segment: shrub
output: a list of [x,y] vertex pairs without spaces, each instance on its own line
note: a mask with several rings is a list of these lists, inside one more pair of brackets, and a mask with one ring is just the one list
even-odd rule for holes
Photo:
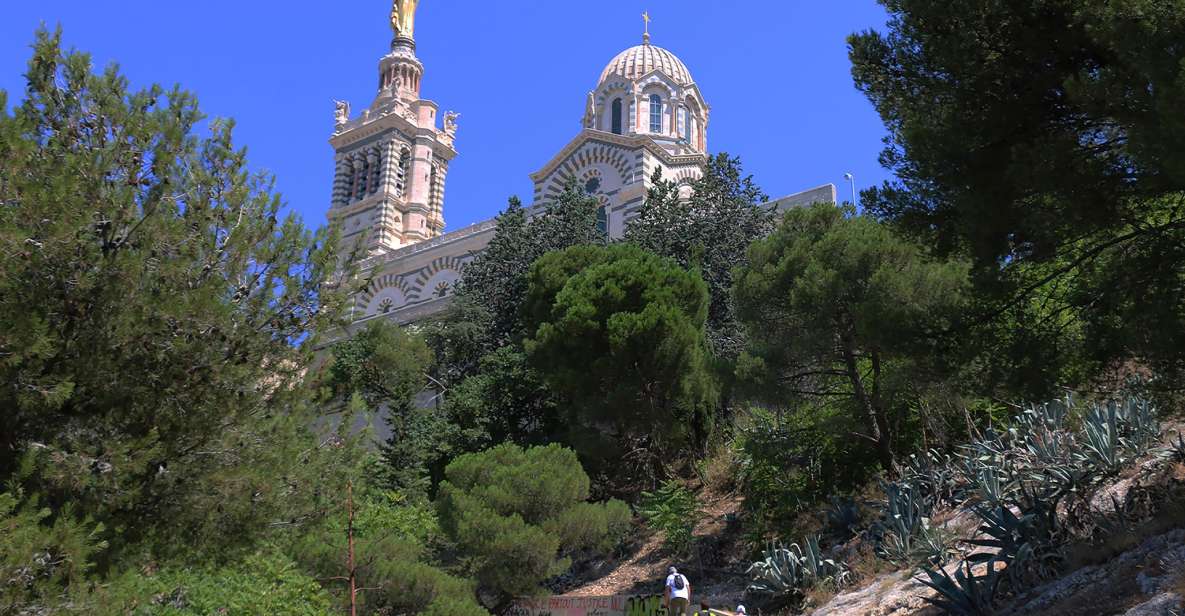
[[435,609],[440,613],[455,613],[438,611],[447,606],[457,609],[459,614],[478,614],[485,616],[489,614],[474,600],[474,585],[471,581],[455,577],[425,563],[401,561],[390,561],[379,564],[375,577],[379,580],[381,599],[374,598],[365,602],[372,608],[382,607],[396,614],[430,612]]
[[585,550],[604,552],[612,550],[627,531],[632,516],[628,506],[621,501],[612,500],[602,504],[594,503],[579,503],[543,524],[547,530],[560,538],[561,545],[568,546],[572,551]]
[[476,603],[471,599],[458,597],[440,596],[429,605],[427,609],[419,613],[419,616],[489,616],[489,612]]
[[846,411],[823,405],[804,405],[792,412],[781,414],[759,408],[750,409],[746,418],[749,424],[739,429],[735,444],[740,488],[745,498],[746,518],[749,532],[756,538],[755,546],[761,546],[769,536],[790,532],[800,514],[837,492],[850,492],[864,484],[876,466],[876,459],[847,435],[861,428],[851,424]]
[[137,571],[129,572],[116,580],[107,591],[110,595],[104,603],[108,614],[132,614],[138,616],[201,616],[224,613],[248,616],[327,616],[333,613],[330,596],[315,580],[299,571],[289,558],[275,553],[258,553],[237,564],[215,569],[166,569],[148,577]]
[[638,510],[650,528],[664,534],[664,546],[673,553],[681,555],[687,554],[693,543],[692,531],[699,512],[694,494],[675,480],[667,480],[655,492],[643,492]]
[[592,504],[585,502],[589,496],[589,480],[572,451],[557,445],[524,448],[505,443],[484,452],[462,455],[447,466],[437,501],[442,529],[453,542],[479,583],[480,588],[494,596],[501,607],[515,597],[538,593],[541,582],[566,570],[570,562],[566,556],[585,549],[602,548],[618,540],[628,521],[628,510],[619,502]]
[[[419,613],[443,597],[456,597],[476,608],[473,582],[450,575],[425,561],[425,553],[437,541],[440,531],[435,509],[426,501],[408,499],[399,492],[373,489],[363,484],[355,492],[354,507],[355,570],[358,586],[368,590],[358,593],[358,602],[365,613]],[[304,529],[290,548],[299,563],[324,580],[335,580],[328,585],[341,606],[347,600],[345,583],[340,578],[348,574],[345,564],[347,550],[347,512],[343,509],[327,517],[320,525]]]

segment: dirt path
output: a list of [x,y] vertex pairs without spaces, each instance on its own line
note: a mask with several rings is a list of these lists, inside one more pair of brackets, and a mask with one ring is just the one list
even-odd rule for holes
[[687,572],[691,580],[695,602],[706,600],[713,606],[731,607],[741,600],[746,582],[743,572],[748,563],[744,561],[744,547],[740,544],[738,517],[742,500],[734,494],[702,493],[700,497],[701,515],[693,530],[698,554],[686,561],[674,559],[662,548],[662,534],[642,530],[638,536],[639,545],[629,556],[618,563],[601,577],[583,584],[565,593],[566,596],[599,596],[661,593],[668,566],[674,565]]

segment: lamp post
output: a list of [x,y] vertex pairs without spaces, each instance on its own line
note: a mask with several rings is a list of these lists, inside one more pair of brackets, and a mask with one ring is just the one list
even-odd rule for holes
[[854,174],[850,172],[844,174],[844,179],[848,181],[850,185],[851,189],[852,197],[852,202],[853,206],[859,209],[859,203],[858,205],[857,195],[854,182]]

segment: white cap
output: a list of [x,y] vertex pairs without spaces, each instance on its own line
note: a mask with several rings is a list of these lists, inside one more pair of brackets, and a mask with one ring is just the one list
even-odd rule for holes
[[736,609],[736,613],[739,614],[747,614],[745,607],[742,605],[738,605]]

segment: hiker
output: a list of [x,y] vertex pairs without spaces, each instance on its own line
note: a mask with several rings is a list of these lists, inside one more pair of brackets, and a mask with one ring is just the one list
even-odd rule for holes
[[691,591],[690,584],[686,577],[677,571],[676,567],[672,566],[669,569],[664,592],[664,604],[667,608],[669,616],[689,616]]

